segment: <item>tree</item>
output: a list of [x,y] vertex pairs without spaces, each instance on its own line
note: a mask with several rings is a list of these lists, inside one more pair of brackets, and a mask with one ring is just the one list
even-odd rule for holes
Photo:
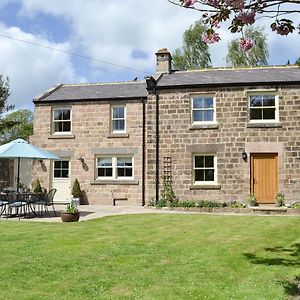
[[5,79],[0,73],[0,134],[3,133],[4,130],[11,128],[14,124],[13,122],[3,119],[3,115],[14,108],[14,106],[13,105],[9,105],[7,104],[7,100],[10,95],[9,86],[9,81],[7,77]]
[[199,37],[205,32],[207,31],[208,27],[201,21],[197,21],[186,30],[183,35],[183,45],[181,49],[178,47],[172,55],[173,61],[173,68],[181,70],[202,68],[209,67],[211,61],[210,56],[208,49],[208,45],[203,42]]
[[[291,20],[292,16],[300,12],[299,8],[300,4],[299,0],[284,1],[272,0],[191,0],[168,0],[170,3],[188,8],[197,10],[203,13],[202,17],[206,23],[210,25],[210,28],[202,36],[202,40],[207,43],[214,43],[219,41],[220,37],[216,30],[220,27],[220,23],[230,20],[231,23],[228,29],[233,33],[240,32],[243,34],[244,27],[255,23],[257,19],[266,18],[270,18],[271,20],[270,29],[280,35],[287,35],[295,31],[295,29],[293,20]],[[241,42],[247,45],[242,49],[245,51],[249,50],[252,44],[251,40],[247,39],[243,35]],[[300,34],[300,23],[297,28]]]
[[228,46],[227,63],[231,66],[237,67],[238,66],[264,66],[268,64],[267,59],[269,54],[268,51],[268,46],[266,42],[266,36],[261,28],[248,27],[245,31],[245,36],[249,39],[253,40],[254,46],[248,51],[241,51],[241,45],[239,39],[232,40]]
[[0,136],[0,142],[2,143],[6,143],[15,139],[18,138],[28,139],[29,136],[33,134],[33,114],[30,110],[22,109],[11,113],[6,116],[3,120],[5,123],[13,124],[10,128],[6,128],[2,133]]

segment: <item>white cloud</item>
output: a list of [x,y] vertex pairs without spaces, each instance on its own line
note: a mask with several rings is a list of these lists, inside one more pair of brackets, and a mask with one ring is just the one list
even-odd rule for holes
[[[182,33],[201,16],[199,12],[174,6],[166,0],[117,0],[111,1],[87,0],[2,0],[2,3],[17,2],[22,6],[18,14],[25,20],[27,19],[33,21],[38,17],[42,17],[42,13],[65,19],[70,33],[68,39],[62,44],[57,44],[50,42],[51,38],[47,37],[43,29],[43,35],[37,36],[24,32],[17,28],[7,28],[1,24],[1,31],[24,39],[96,58],[105,61],[145,71],[150,74],[155,71],[155,53],[158,49],[166,47],[171,51],[182,45]],[[77,82],[86,80],[75,73],[80,71],[87,77],[87,81],[106,81],[128,80],[138,75],[141,79],[145,74],[129,71],[96,61],[82,61],[80,68],[68,55],[8,40],[0,39],[0,71],[10,76],[13,96],[13,102],[19,104],[30,101],[32,97],[54,84],[61,82]],[[292,63],[299,55],[296,44],[300,44],[300,37],[297,33],[286,38],[278,36],[268,30],[269,19],[262,22],[266,25],[270,50],[270,63],[284,63],[290,58]],[[214,66],[226,66],[227,43],[233,38],[225,25],[220,31],[222,39],[221,43],[210,47]],[[132,55],[133,50],[139,50],[146,54],[143,58],[135,59]]]
[[[48,49],[37,47],[32,45],[9,39],[1,38],[0,45],[0,73],[9,77],[11,94],[9,102],[17,107],[25,106],[32,108],[32,100],[34,96],[49,88],[51,86],[60,82],[71,82],[79,80],[84,80],[84,78],[77,78],[69,56],[58,52],[51,51]],[[8,28],[4,25],[0,23],[0,30],[2,34],[24,40],[63,50],[69,50],[69,44],[57,44],[51,43],[44,39],[24,32],[16,27],[12,27]]]

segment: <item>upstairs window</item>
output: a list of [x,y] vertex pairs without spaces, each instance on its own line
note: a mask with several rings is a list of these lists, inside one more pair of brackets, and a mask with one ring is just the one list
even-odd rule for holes
[[194,124],[200,124],[215,123],[216,121],[215,103],[215,99],[213,96],[209,95],[196,95],[198,96],[193,96],[192,101],[192,113],[191,117],[193,125]]
[[125,106],[112,106],[111,109],[111,131],[114,133],[122,133],[126,132],[126,111]]
[[53,133],[70,133],[71,131],[71,109],[69,108],[56,108],[54,109],[53,110]]
[[194,183],[197,184],[215,184],[217,181],[216,169],[217,163],[217,159],[216,155],[212,154],[204,154],[206,155],[195,154],[193,158],[194,178]]
[[250,122],[256,123],[263,122],[270,122],[279,121],[278,108],[278,101],[277,97],[273,94],[274,95],[268,94],[259,94],[255,95],[249,95],[249,118]]

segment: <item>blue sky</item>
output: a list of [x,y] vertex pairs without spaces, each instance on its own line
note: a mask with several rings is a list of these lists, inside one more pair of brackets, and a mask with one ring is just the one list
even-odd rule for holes
[[[58,83],[122,81],[131,80],[136,77],[143,79],[145,75],[155,73],[155,53],[158,49],[167,47],[171,52],[182,45],[182,33],[199,18],[201,13],[173,6],[166,0],[119,0],[109,1],[91,0],[87,1],[83,0],[0,0],[0,73],[8,76],[10,80],[11,92],[10,102],[15,104],[17,108],[24,107],[33,109],[32,98]],[[269,64],[285,64],[288,59],[293,63],[299,56],[300,35],[296,34],[286,37],[280,37],[267,29],[270,56]],[[222,43],[210,47],[213,66],[226,66],[226,47],[232,37],[224,26],[221,30]],[[44,48],[3,37],[7,36],[48,47]],[[52,50],[48,48],[58,49],[94,59],[83,58]],[[268,19],[259,23],[268,27]],[[298,15],[296,22],[300,23]]]

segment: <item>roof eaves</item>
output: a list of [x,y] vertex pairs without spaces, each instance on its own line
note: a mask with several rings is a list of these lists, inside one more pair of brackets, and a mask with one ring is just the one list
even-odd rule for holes
[[177,84],[159,85],[158,83],[157,89],[161,90],[165,89],[167,90],[176,88],[179,89],[197,88],[202,87],[208,88],[211,87],[227,87],[244,86],[265,85],[269,85],[267,86],[274,85],[289,85],[300,84],[300,80],[296,81],[285,81],[279,80],[281,81],[257,82],[247,82],[227,83],[204,83],[196,84],[198,83],[188,84]]
[[81,99],[64,99],[46,100],[42,101],[34,100],[34,104],[37,103],[49,104],[52,103],[57,103],[76,102],[87,102],[92,101],[90,102],[99,101],[113,101],[113,100],[117,101],[136,100],[147,99],[147,96],[135,96],[133,97],[119,97],[103,98],[99,98]]

